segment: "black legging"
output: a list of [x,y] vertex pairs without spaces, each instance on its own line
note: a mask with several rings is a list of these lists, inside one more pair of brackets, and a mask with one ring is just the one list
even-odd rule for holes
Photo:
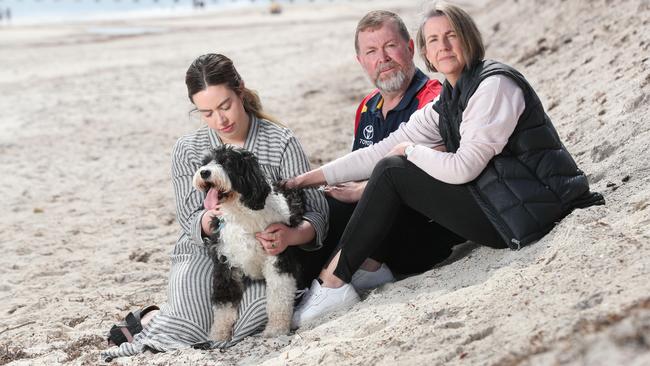
[[[449,256],[452,252],[452,247],[466,240],[434,222],[418,212],[406,206],[402,205],[395,221],[383,242],[369,257],[385,264],[395,273],[403,275],[410,275],[426,271]],[[338,250],[341,237],[358,203],[345,203],[328,196],[326,196],[329,208],[329,229],[322,248],[316,251],[308,252],[300,250],[296,251],[301,268],[300,285],[307,285],[318,276],[329,260]]]
[[[383,241],[369,257],[380,262],[385,262],[393,272],[405,275],[409,275],[426,271],[449,256],[454,245],[464,242],[464,239],[434,222],[427,217],[407,206],[401,205],[398,209],[396,217]],[[358,203],[344,203],[328,197],[328,202],[330,210],[330,228],[328,232],[327,243],[333,242],[337,249],[342,235],[351,218]],[[368,218],[368,223],[372,225],[372,218]],[[330,254],[336,251],[331,247]]]
[[435,223],[465,239],[480,244],[498,248],[506,248],[507,246],[475,201],[466,185],[455,185],[442,182],[432,177],[402,156],[393,156],[381,160],[374,169],[363,194],[340,240],[341,253],[334,275],[349,284],[352,275],[366,258],[378,252],[383,244],[392,245],[384,241],[396,221],[402,205],[409,207],[431,219]]

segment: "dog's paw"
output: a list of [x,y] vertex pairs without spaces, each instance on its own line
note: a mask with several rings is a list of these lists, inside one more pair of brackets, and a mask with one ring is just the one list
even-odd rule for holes
[[232,335],[232,330],[231,328],[223,329],[225,328],[219,329],[213,327],[210,332],[210,339],[217,341],[229,341]]
[[289,333],[289,326],[285,327],[277,328],[279,327],[269,327],[267,326],[262,334],[263,337],[270,338],[274,338],[279,336],[286,335]]
[[230,340],[237,315],[236,307],[231,303],[218,306],[215,306],[214,311],[214,319],[210,331],[210,335],[211,339],[219,341],[225,341]]

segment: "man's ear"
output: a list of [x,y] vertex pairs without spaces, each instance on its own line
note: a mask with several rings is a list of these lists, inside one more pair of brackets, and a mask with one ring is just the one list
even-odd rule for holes
[[412,57],[414,56],[415,52],[415,48],[413,39],[409,39],[408,46],[410,52]]

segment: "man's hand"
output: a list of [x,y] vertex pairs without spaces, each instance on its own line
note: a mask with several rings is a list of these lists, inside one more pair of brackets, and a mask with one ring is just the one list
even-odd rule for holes
[[325,194],[334,198],[339,201],[347,203],[354,203],[359,201],[367,184],[367,181],[361,181],[359,182],[348,182],[332,186],[325,186],[324,191]]

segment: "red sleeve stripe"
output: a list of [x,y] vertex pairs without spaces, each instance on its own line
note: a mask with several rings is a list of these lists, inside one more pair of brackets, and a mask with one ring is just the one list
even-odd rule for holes
[[437,80],[431,78],[426,84],[417,94],[416,97],[418,100],[418,105],[417,109],[420,109],[433,100],[439,95],[442,89],[441,83]]
[[380,90],[376,89],[375,90],[365,97],[362,101],[357,109],[356,114],[354,130],[354,136],[356,139],[356,135],[358,127],[360,121],[360,117],[362,113],[364,107],[369,100],[379,92],[379,91]]

